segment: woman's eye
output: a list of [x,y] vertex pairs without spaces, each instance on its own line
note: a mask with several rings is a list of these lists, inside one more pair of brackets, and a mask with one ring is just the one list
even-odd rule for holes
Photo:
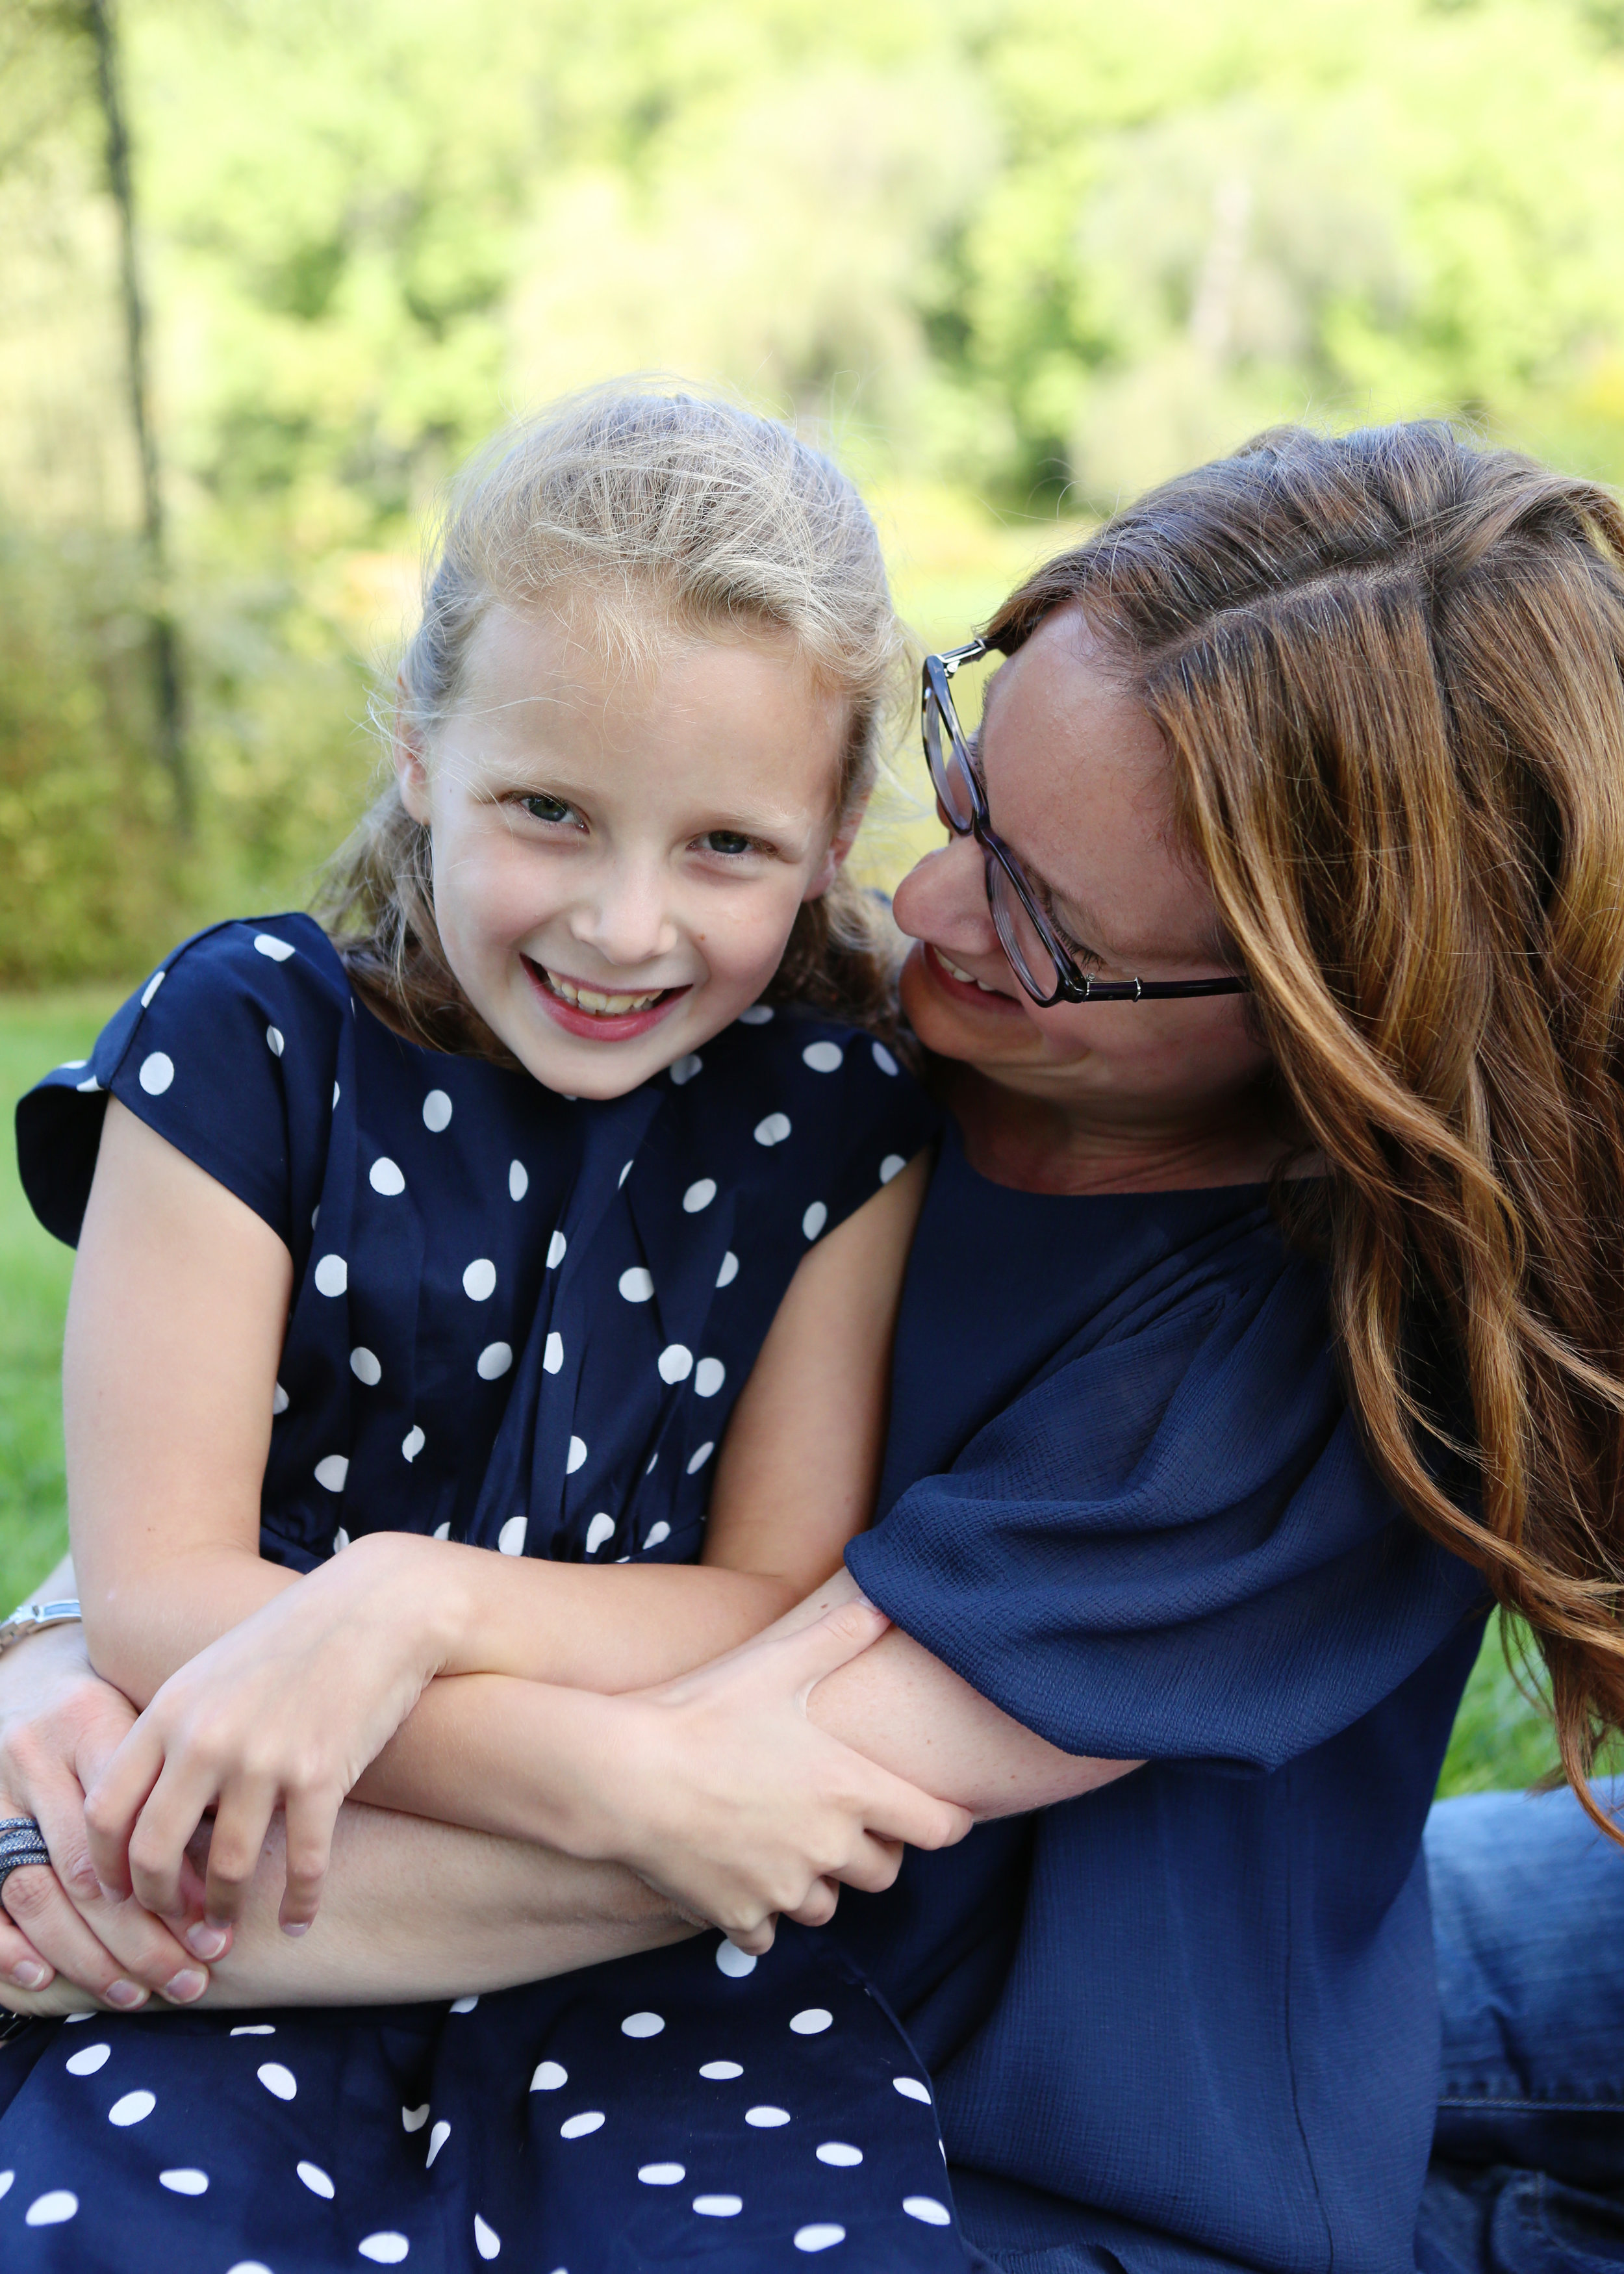
[[575,819],[573,809],[559,799],[545,794],[538,794],[522,797],[519,802],[525,811],[538,821],[553,824],[566,824]]
[[743,833],[725,830],[716,830],[706,833],[699,841],[704,849],[721,855],[737,857],[756,850],[756,841]]

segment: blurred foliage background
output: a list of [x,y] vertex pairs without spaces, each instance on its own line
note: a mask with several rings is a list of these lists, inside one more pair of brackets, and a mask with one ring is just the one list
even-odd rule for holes
[[[357,811],[372,767],[366,689],[410,614],[420,530],[442,478],[504,417],[568,388],[634,369],[719,382],[820,431],[862,482],[883,528],[903,608],[932,642],[959,637],[1073,522],[1272,421],[1441,414],[1613,482],[1624,466],[1624,0],[0,0],[0,986],[13,990],[0,1026],[10,1094],[93,1028],[116,983],[214,914],[297,902]],[[0,1566],[59,1523],[59,1450],[34,1405],[54,1366],[63,1280],[6,1186],[0,1241],[11,1315],[0,1340]],[[132,414],[117,169],[108,158],[107,64],[123,94],[157,489],[146,495]],[[1488,1664],[1476,1690],[1501,1768],[1530,1735],[1507,1677]],[[175,642],[179,700],[168,717],[152,666],[155,625]],[[898,855],[882,832],[867,857],[881,876]]]

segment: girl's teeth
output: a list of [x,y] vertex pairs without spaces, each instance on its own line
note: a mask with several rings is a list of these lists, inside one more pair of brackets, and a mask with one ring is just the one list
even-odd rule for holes
[[659,1000],[663,989],[639,994],[614,993],[582,986],[548,970],[546,976],[550,990],[572,1006],[600,1015],[622,1015],[651,1008]]

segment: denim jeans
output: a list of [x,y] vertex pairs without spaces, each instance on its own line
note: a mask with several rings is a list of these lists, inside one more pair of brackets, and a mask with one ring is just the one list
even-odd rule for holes
[[[1425,1833],[1443,2018],[1442,2078],[1433,2158],[1416,2243],[1418,2274],[1590,2274],[1590,2270],[1624,2268],[1624,1851],[1598,1834],[1569,1792],[1536,1797],[1505,1793],[1463,1797],[1435,1805]],[[1624,1802],[1624,1778],[1598,1788],[1614,1807]]]

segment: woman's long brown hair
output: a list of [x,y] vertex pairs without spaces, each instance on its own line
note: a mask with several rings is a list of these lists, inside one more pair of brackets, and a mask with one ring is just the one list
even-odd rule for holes
[[1285,429],[1147,496],[1011,595],[988,629],[992,645],[1011,652],[1056,609],[1079,606],[1114,651],[1172,752],[1180,826],[1253,985],[1257,1015],[1307,1141],[1328,1167],[1320,1193],[1335,1328],[1349,1389],[1375,1465],[1402,1506],[1442,1544],[1470,1561],[1540,1638],[1564,1773],[1599,1824],[1620,1836],[1587,1791],[1598,1743],[1624,1721],[1624,515],[1607,492],[1425,423],[1326,438]]

